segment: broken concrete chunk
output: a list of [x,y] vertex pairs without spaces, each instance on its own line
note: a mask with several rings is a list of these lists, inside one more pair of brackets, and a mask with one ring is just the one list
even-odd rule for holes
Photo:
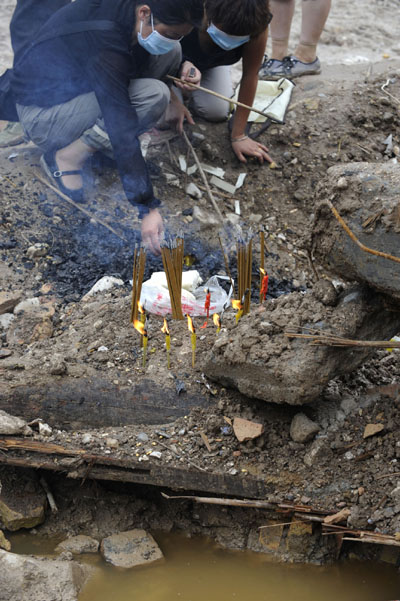
[[201,166],[203,170],[204,171],[219,178],[224,178],[225,172],[222,168],[218,167],[214,167],[203,163],[201,163]]
[[291,423],[290,430],[290,436],[294,442],[303,443],[307,442],[313,439],[315,435],[319,432],[320,428],[318,424],[310,419],[303,413],[297,413],[294,417]]
[[0,435],[30,435],[32,432],[31,428],[28,426],[26,421],[18,417],[10,415],[4,411],[0,410]]
[[233,429],[236,436],[239,442],[243,442],[254,439],[260,436],[264,431],[264,427],[262,424],[254,422],[241,418],[234,418],[233,423]]
[[27,256],[30,260],[32,260],[43,257],[47,254],[49,248],[48,244],[44,243],[35,243],[35,244],[29,247],[28,248],[26,252]]
[[305,294],[294,292],[266,302],[265,306],[270,326],[264,328],[265,314],[253,312],[241,318],[237,325],[233,322],[226,321],[229,343],[222,346],[214,344],[201,368],[207,377],[229,387],[237,388],[242,394],[270,402],[297,405],[307,404],[319,398],[330,380],[340,375],[354,371],[374,351],[366,347],[356,349],[314,345],[299,339],[290,339],[285,334],[292,330],[306,332],[316,328],[320,331],[351,339],[389,340],[400,330],[400,314],[386,305],[381,295],[356,287],[345,290],[334,307],[323,304],[312,291]]
[[12,312],[16,306],[20,301],[22,297],[22,291],[16,291],[8,292],[2,291],[0,294],[0,315]]
[[141,565],[147,565],[163,559],[163,554],[155,541],[151,535],[140,529],[131,530],[112,535],[102,540],[101,545],[101,553],[106,561],[117,567],[126,568],[130,568]]
[[377,434],[384,430],[384,425],[382,424],[367,424],[364,430],[363,437],[364,439]]
[[70,552],[76,555],[86,553],[97,553],[99,548],[99,542],[95,539],[89,536],[83,535],[77,535],[77,536],[68,538],[57,545],[55,550],[57,553],[66,552],[64,551]]

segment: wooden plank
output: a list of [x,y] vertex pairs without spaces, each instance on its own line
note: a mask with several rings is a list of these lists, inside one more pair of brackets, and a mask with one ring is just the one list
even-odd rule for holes
[[145,484],[177,490],[205,492],[222,495],[230,495],[239,497],[263,499],[274,492],[274,486],[266,484],[264,479],[258,479],[249,475],[243,476],[239,475],[233,476],[225,473],[206,471],[200,471],[193,466],[171,467],[156,460],[144,463],[130,458],[118,458],[100,455],[94,455],[78,449],[67,450],[61,447],[57,450],[58,445],[49,445],[46,453],[46,444],[19,438],[14,438],[19,443],[10,445],[10,438],[0,438],[0,464],[49,470],[66,473],[68,477],[78,479],[86,478]]
[[12,413],[29,421],[39,417],[54,427],[66,429],[77,429],[91,427],[100,428],[133,424],[141,424],[145,425],[169,423],[185,415],[194,407],[210,407],[208,396],[184,392],[178,395],[174,382],[159,388],[152,380],[144,378],[130,387],[122,389],[104,378],[72,378],[67,376],[53,380],[47,380],[46,385],[28,384],[12,388],[5,383],[0,385],[0,409],[9,412],[12,406]]

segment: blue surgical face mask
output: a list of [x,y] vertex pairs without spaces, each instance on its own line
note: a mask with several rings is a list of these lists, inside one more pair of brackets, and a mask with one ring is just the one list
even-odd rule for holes
[[174,40],[167,38],[159,33],[154,29],[153,19],[153,15],[151,15],[151,20],[152,32],[145,38],[142,37],[142,33],[143,21],[141,21],[140,30],[138,34],[138,43],[148,52],[153,55],[160,55],[165,54],[169,52],[175,48],[179,40]]
[[212,23],[208,26],[207,32],[213,41],[221,48],[226,51],[234,49],[244,44],[250,40],[250,35],[242,36],[231,35],[224,32],[219,29]]

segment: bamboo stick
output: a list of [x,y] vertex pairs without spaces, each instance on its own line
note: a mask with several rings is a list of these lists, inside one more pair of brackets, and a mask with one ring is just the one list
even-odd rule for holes
[[357,245],[360,249],[375,256],[377,256],[391,260],[395,262],[400,263],[400,258],[384,252],[372,249],[361,243],[343,219],[337,210],[329,199],[326,199],[324,202],[326,203],[341,226],[347,234]]
[[90,218],[90,219],[103,226],[120,239],[126,242],[127,241],[125,237],[118,233],[109,225],[105,222],[98,218],[75,202],[57,188],[43,178],[36,172],[34,172],[36,179],[56,193],[58,196],[70,204]]
[[199,90],[219,98],[237,106],[248,109],[249,111],[257,113],[268,119],[268,115],[256,108],[230,98],[212,90],[208,89],[196,84],[186,81],[180,79],[171,75],[167,75],[167,79],[168,78],[176,82],[183,83],[186,85],[188,85],[194,89]]
[[400,341],[376,341],[358,340],[348,339],[333,335],[328,334],[324,335],[316,334],[306,334],[287,332],[283,334],[289,338],[297,338],[307,340],[311,340],[311,345],[320,345],[340,347],[358,347],[381,348],[400,348]]
[[209,185],[207,178],[196,153],[192,145],[187,136],[186,132],[183,129],[183,137],[186,143],[190,149],[197,166],[200,174],[205,186],[210,200],[212,205],[216,211],[222,222],[223,216],[216,202]]

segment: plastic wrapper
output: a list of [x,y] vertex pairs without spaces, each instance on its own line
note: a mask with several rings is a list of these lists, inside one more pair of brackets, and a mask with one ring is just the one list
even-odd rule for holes
[[[201,316],[206,316],[205,302],[208,289],[211,295],[209,312],[210,316],[214,313],[222,313],[230,304],[230,300],[233,291],[231,285],[228,294],[220,284],[220,282],[225,281],[229,282],[231,280],[226,276],[214,275],[206,282],[197,288],[192,293],[184,289],[182,291],[182,310],[184,314],[188,314],[192,317]],[[141,293],[140,301],[147,313],[163,316],[171,313],[171,306],[168,288],[156,286],[149,280],[143,283]]]

